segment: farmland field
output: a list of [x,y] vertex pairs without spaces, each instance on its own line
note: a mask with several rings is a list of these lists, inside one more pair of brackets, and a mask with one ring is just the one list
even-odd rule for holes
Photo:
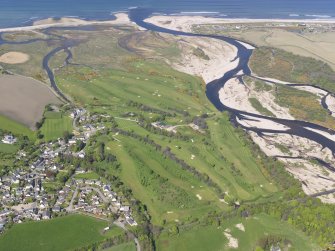
[[27,136],[31,139],[34,139],[35,137],[35,133],[30,129],[24,125],[19,123],[4,116],[0,115],[0,129],[10,132],[14,134],[22,135]]
[[54,140],[58,138],[63,137],[65,131],[72,132],[72,120],[70,117],[66,116],[55,117],[54,113],[53,116],[49,118],[47,117],[44,122],[41,128],[41,132],[44,136],[45,141]]
[[0,78],[0,114],[8,117],[13,120],[25,125],[31,129],[35,129],[35,123],[41,119],[46,105],[49,104],[58,104],[61,102],[54,93],[45,85],[33,79],[27,77],[11,75],[2,75]]
[[0,251],[21,251],[46,250],[50,251],[69,250],[81,247],[97,241],[101,241],[105,238],[101,233],[102,229],[107,226],[106,222],[94,219],[86,216],[76,215],[71,215],[46,221],[36,222],[29,222],[14,226],[3,235],[0,238]]

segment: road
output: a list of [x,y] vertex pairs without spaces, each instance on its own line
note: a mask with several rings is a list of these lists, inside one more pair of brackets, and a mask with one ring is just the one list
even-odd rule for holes
[[70,202],[68,207],[66,209],[67,212],[71,212],[74,211],[73,206],[74,199],[77,197],[79,190],[79,186],[77,185],[75,190],[73,194]]
[[111,201],[98,189],[94,187],[88,186],[86,186],[84,187],[79,188],[82,190],[83,189],[91,189],[97,193],[103,201],[105,203],[107,203]]
[[[117,220],[117,222],[116,220],[113,224],[123,229],[127,232],[129,232],[127,228],[125,227],[124,223],[121,222]],[[141,249],[139,241],[134,234],[134,240],[137,251],[141,251]]]

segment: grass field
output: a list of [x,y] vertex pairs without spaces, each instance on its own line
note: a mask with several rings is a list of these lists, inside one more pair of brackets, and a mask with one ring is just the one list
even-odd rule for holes
[[16,153],[14,152],[18,151],[18,146],[16,145],[12,145],[0,143],[0,152],[5,153]]
[[52,251],[61,251],[69,250],[81,247],[97,241],[101,241],[106,237],[101,234],[102,229],[107,226],[106,222],[94,219],[86,216],[78,215],[72,215],[46,221],[36,222],[31,222],[15,225],[0,237],[0,251],[23,251],[21,250],[29,251],[45,250]]
[[[215,196],[212,191],[206,188],[205,184],[200,182],[194,177],[187,172],[183,170],[170,160],[166,159],[159,153],[149,146],[143,145],[139,148],[136,140],[118,136],[122,143],[122,147],[118,142],[111,142],[108,146],[113,154],[115,154],[121,163],[122,167],[122,172],[121,176],[125,183],[133,189],[134,195],[146,204],[155,224],[161,224],[164,219],[168,221],[183,220],[189,217],[195,217],[200,215],[216,206],[218,199],[212,206],[206,202],[215,200]],[[197,194],[201,195],[203,200],[197,199]]]
[[136,249],[134,242],[128,242],[130,243],[125,243],[120,245],[114,246],[110,248],[101,250],[102,251],[135,251]]
[[8,131],[14,134],[15,135],[20,134],[18,135],[23,135],[27,136],[31,139],[34,139],[35,137],[35,133],[27,127],[19,123],[4,116],[0,115],[0,129]]
[[93,172],[86,172],[88,173],[76,174],[74,177],[74,178],[79,179],[85,179],[94,180],[99,179],[100,176],[97,173]]
[[47,119],[61,119],[62,117],[62,113],[60,112],[47,111],[44,113],[44,117]]
[[[178,110],[181,111],[187,110],[191,113],[195,114],[210,111],[208,102],[206,98],[203,94],[204,88],[200,79],[175,71],[163,64],[159,65],[156,63],[145,62],[136,60],[128,64],[130,68],[129,72],[117,70],[103,70],[98,73],[88,69],[77,69],[69,67],[57,77],[60,87],[82,105],[97,105],[111,107],[108,109],[118,109],[119,106],[123,106],[130,100],[152,106],[154,108],[170,111]],[[84,78],[86,75],[88,80]]]
[[47,115],[52,118],[46,118],[41,128],[41,132],[44,136],[44,139],[47,141],[56,139],[62,137],[65,131],[72,132],[72,119],[69,117],[62,115],[64,116],[58,116],[60,115],[54,113]]
[[[196,116],[207,113],[214,114],[215,109],[206,98],[202,81],[195,77],[175,71],[163,63],[155,63],[148,61],[132,60],[127,63],[128,71],[103,69],[98,72],[84,67],[76,68],[71,66],[62,69],[57,76],[57,80],[63,91],[73,97],[75,101],[93,111],[107,113],[115,117],[120,129],[134,132],[144,137],[148,136],[164,148],[169,147],[172,153],[189,165],[193,167],[201,174],[209,177],[222,191],[227,193],[227,200],[255,200],[269,196],[278,191],[277,187],[271,183],[269,179],[242,140],[238,138],[226,115],[219,114],[207,119],[210,135],[202,134],[186,126]],[[121,178],[132,190],[135,196],[147,206],[153,223],[160,225],[165,220],[169,222],[187,220],[191,218],[201,217],[211,210],[222,210],[227,208],[227,204],[219,200],[219,196],[212,187],[207,185],[197,177],[163,156],[161,152],[157,151],[152,147],[130,137],[118,135],[103,141],[112,154],[116,156],[121,165]],[[175,115],[164,117],[165,122],[174,125],[187,124],[183,127],[179,127],[178,131],[190,139],[179,139],[155,133],[140,126],[135,122],[120,117],[129,112],[136,114],[136,119],[140,116],[148,120],[161,119],[161,112],[168,112]],[[130,100],[139,104],[134,106],[129,105]],[[149,111],[143,109],[143,105],[150,107]]]
[[[218,250],[239,250],[243,251],[248,250],[254,250],[261,245],[260,240],[268,236],[275,236],[286,240],[287,244],[281,244],[282,250],[288,245],[292,246],[288,250],[306,251],[311,250],[319,250],[319,247],[301,232],[295,229],[286,223],[278,221],[268,215],[262,214],[251,218],[243,219],[231,219],[223,222],[220,227],[215,226],[203,227],[196,227],[192,230],[182,231],[178,235],[170,236],[166,233],[162,234],[157,242],[157,250],[174,250],[183,251],[189,250],[196,251],[209,250],[213,251]],[[224,234],[224,233],[228,228],[232,237],[238,239],[238,248],[229,248],[227,239]],[[238,229],[235,224],[243,224],[245,231]]]

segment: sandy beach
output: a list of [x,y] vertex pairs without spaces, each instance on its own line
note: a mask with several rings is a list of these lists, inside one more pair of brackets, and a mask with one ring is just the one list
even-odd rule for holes
[[7,28],[0,29],[0,32],[6,32],[27,31],[43,29],[51,27],[62,27],[73,26],[94,25],[117,25],[132,24],[132,22],[130,21],[127,13],[117,13],[116,15],[115,13],[116,18],[115,20],[105,21],[88,21],[80,19],[74,18],[66,18],[55,19],[57,20],[50,18],[46,19],[37,21],[31,26],[30,26]]
[[145,20],[147,22],[160,26],[171,29],[189,32],[192,30],[192,25],[209,24],[214,24],[250,23],[299,23],[335,23],[335,20],[331,19],[247,19],[239,18],[235,19],[231,18],[218,18],[199,16],[153,16]]

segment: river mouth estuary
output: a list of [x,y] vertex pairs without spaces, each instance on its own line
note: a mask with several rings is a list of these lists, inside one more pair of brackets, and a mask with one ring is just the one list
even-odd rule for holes
[[[335,203],[335,94],[334,81],[335,57],[332,52],[335,24],[331,17],[305,18],[304,14],[291,14],[290,19],[265,17],[260,19],[228,17],[212,11],[201,12],[193,11],[170,15],[158,13],[154,8],[133,7],[123,12],[109,14],[110,18],[80,18],[73,16],[39,18],[24,26],[0,29],[0,87],[6,86],[15,79],[35,85],[37,98],[42,87],[49,96],[34,100],[34,93],[20,93],[22,100],[12,99],[19,116],[7,117],[6,111],[1,113],[0,171],[4,173],[0,186],[0,194],[5,197],[1,205],[0,225],[4,230],[0,237],[0,246],[13,245],[11,239],[22,229],[32,227],[35,223],[25,223],[26,218],[34,221],[45,220],[36,228],[42,239],[45,225],[58,237],[57,229],[51,226],[53,222],[69,236],[82,232],[88,237],[73,242],[65,235],[62,250],[80,248],[81,241],[87,249],[98,247],[102,250],[117,247],[124,250],[203,250],[208,246],[213,250],[243,250],[247,247],[262,250],[275,247],[302,250],[320,250],[319,246],[328,247],[332,232],[301,229],[303,209],[310,210],[311,222],[323,214],[329,216]],[[32,100],[40,107],[38,116],[29,114],[23,104]],[[30,116],[29,128],[25,127],[20,115]],[[92,229],[92,234],[80,228],[81,221]],[[10,250],[20,250],[27,240],[23,240]],[[53,250],[56,239],[52,238],[45,246]],[[30,247],[35,250],[43,241],[39,240]],[[72,222],[74,228],[66,226],[66,217]],[[315,46],[325,45],[317,55]]]

